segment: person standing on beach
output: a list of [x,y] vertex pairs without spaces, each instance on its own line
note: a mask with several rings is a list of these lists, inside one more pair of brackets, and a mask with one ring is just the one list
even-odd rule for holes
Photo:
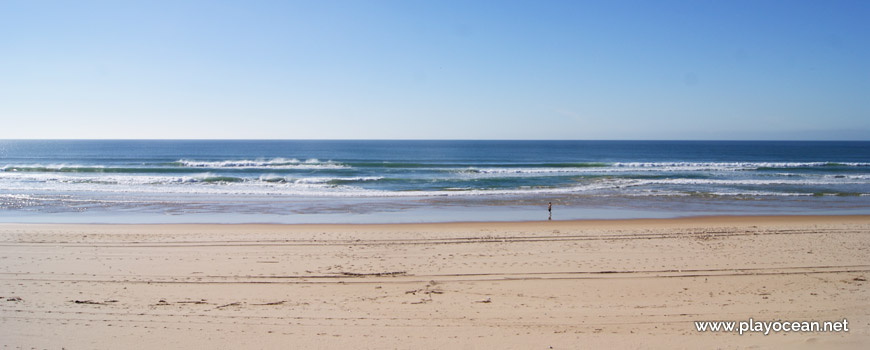
[[548,220],[552,220],[552,202],[548,202],[548,211],[549,215]]

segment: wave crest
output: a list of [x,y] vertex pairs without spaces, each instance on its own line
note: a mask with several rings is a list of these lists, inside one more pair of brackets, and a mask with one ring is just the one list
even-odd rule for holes
[[181,159],[171,164],[183,167],[208,168],[291,168],[298,169],[302,168],[315,169],[329,169],[350,168],[347,165],[331,161],[321,161],[315,158],[309,159],[303,161],[293,158],[289,159],[285,158],[275,158],[268,160],[259,159],[257,160],[232,160],[210,161],[189,160]]

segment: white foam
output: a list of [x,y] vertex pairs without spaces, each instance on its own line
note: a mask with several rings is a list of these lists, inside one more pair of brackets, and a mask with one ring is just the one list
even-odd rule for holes
[[96,169],[101,168],[105,168],[105,165],[91,165],[69,164],[65,163],[43,164],[36,164],[33,163],[29,164],[11,164],[3,165],[0,170],[5,171],[10,171],[9,169],[23,168],[42,168],[54,170],[73,169],[85,169],[92,168]]
[[712,192],[708,195],[723,196],[779,196],[783,197],[806,196],[813,196],[816,194],[810,193],[782,192],[755,191],[754,191],[743,191],[739,192]]
[[679,185],[752,185],[756,186],[765,185],[831,185],[854,184],[869,184],[865,181],[823,181],[811,180],[789,179],[698,179],[677,178],[673,179],[649,179],[637,180],[639,184],[643,185],[650,184]]
[[86,199],[72,198],[67,195],[45,195],[37,196],[33,195],[11,194],[0,194],[0,200],[30,201],[33,202],[45,202],[58,201],[74,203],[123,203],[127,204],[132,203],[148,203],[144,200],[128,200],[106,199]]
[[841,174],[837,175],[824,175],[825,178],[841,179],[862,180],[870,180],[870,175],[865,174],[859,175],[846,175]]
[[469,168],[460,170],[460,172],[468,173],[491,174],[536,174],[559,173],[570,173],[593,172],[597,169],[600,171],[607,168],[601,168]]
[[383,179],[383,177],[375,176],[370,176],[368,177],[312,177],[300,178],[293,181],[294,183],[301,184],[323,184],[338,181],[354,182],[375,181]]
[[322,162],[317,159],[309,159],[302,161],[296,159],[278,158],[274,158],[269,160],[260,159],[254,160],[237,160],[205,161],[189,160],[181,159],[176,162],[185,167],[212,168],[265,168],[288,169],[331,169],[350,168],[346,165],[332,161]]
[[[65,193],[80,191],[85,192],[112,192],[136,194],[202,194],[225,195],[260,195],[346,197],[421,197],[499,195],[567,194],[572,193],[618,195],[636,195],[656,185],[664,187],[656,190],[674,190],[665,186],[693,185],[708,186],[707,191],[723,191],[715,186],[747,185],[752,186],[779,185],[837,185],[852,184],[865,185],[870,184],[870,174],[848,175],[844,178],[837,177],[787,178],[689,179],[685,178],[639,179],[600,178],[571,186],[547,188],[527,187],[508,189],[471,189],[460,186],[449,190],[400,191],[359,188],[348,183],[335,183],[341,181],[354,182],[377,181],[383,178],[376,176],[289,178],[276,175],[265,175],[236,182],[209,182],[203,180],[220,176],[206,172],[189,176],[157,175],[54,173],[0,172],[0,189],[7,192],[50,191]],[[713,192],[722,195],[734,195],[726,188],[724,192]],[[764,192],[757,195],[776,195]],[[859,189],[853,192],[867,192]],[[437,179],[442,181],[451,179]]]
[[365,189],[345,184],[329,184],[333,181],[378,181],[381,177],[330,177],[291,179],[282,182],[266,181],[275,178],[251,179],[240,182],[203,182],[203,180],[217,175],[206,173],[190,176],[139,176],[133,175],[87,176],[58,174],[22,173],[0,173],[0,180],[3,180],[2,190],[15,191],[93,192],[185,194],[246,195],[332,196],[341,197],[409,197],[495,195],[549,193],[567,193],[591,191],[629,185],[630,181],[620,180],[610,181],[559,188],[533,188],[500,190],[484,189],[476,189],[465,191],[396,191]]
[[[596,173],[648,172],[683,172],[706,171],[731,171],[754,170],[761,168],[790,168],[827,166],[835,163],[831,162],[619,162],[601,167],[550,167],[536,168],[532,167],[512,168],[496,167],[492,168],[482,167],[474,167],[457,170],[460,172],[486,174],[535,174]],[[853,167],[870,166],[870,163],[854,163],[836,163],[845,166]]]

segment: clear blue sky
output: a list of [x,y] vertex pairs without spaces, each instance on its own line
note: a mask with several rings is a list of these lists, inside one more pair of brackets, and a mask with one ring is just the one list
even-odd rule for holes
[[870,1],[423,1],[1,1],[0,13],[0,138],[189,138],[538,139],[870,139]]

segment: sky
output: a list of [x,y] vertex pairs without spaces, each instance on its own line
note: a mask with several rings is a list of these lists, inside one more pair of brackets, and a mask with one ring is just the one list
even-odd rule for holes
[[0,138],[197,139],[511,139],[870,140],[870,1],[563,1],[152,1],[0,1]]

